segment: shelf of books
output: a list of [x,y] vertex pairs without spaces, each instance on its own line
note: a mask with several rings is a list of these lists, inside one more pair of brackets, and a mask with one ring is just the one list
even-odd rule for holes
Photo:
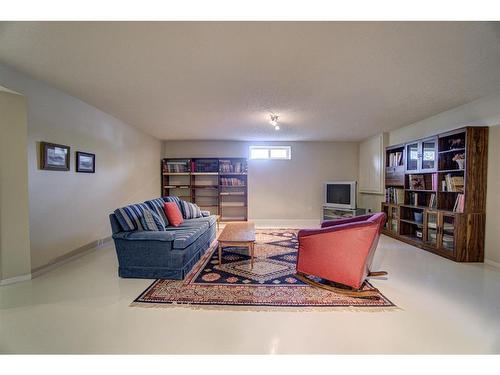
[[225,159],[221,159],[219,165],[219,198],[221,214],[221,221],[246,221],[248,217],[247,212],[248,198],[247,194],[248,188],[247,167],[247,163],[246,159],[234,158],[229,158]]
[[247,187],[248,183],[247,172],[247,160],[243,158],[170,158],[162,160],[162,196],[175,195],[184,200],[194,202],[202,209],[221,216],[221,221],[247,220]]
[[[482,262],[484,257],[484,236],[488,127],[466,127],[421,140],[412,141],[406,144],[388,147],[386,153],[385,201],[382,205],[382,210],[387,216],[387,222],[383,230],[385,234],[456,261]],[[406,161],[406,151],[412,157],[411,163]]]

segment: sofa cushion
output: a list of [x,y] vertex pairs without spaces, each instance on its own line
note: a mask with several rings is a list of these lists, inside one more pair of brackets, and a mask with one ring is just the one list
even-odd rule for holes
[[169,225],[168,220],[165,214],[164,207],[164,205],[165,201],[161,198],[156,198],[158,199],[149,200],[143,203],[147,204],[150,209],[161,217],[162,221],[163,219],[164,226],[168,226]]
[[165,202],[164,205],[164,210],[168,221],[171,226],[177,227],[181,224],[183,223],[183,216],[176,203],[172,202]]
[[175,235],[173,246],[173,249],[184,249],[196,241],[202,234],[206,232],[206,227],[202,226],[193,226],[187,227],[180,228],[174,231],[170,231],[169,233],[174,233]]
[[214,225],[216,222],[216,216],[214,215],[209,215],[211,216],[197,218],[186,220],[184,221],[185,225],[193,225],[197,223],[207,223],[209,227],[210,226]]
[[115,216],[124,231],[144,230],[141,222],[141,218],[145,209],[149,209],[147,205],[143,203],[139,203],[123,207],[118,209],[114,211]]
[[113,235],[113,239],[118,240],[143,241],[153,241],[172,242],[175,237],[175,232],[159,231],[130,231],[128,232],[121,232]]
[[151,210],[152,209],[148,209],[143,211],[143,215],[141,218],[141,223],[145,231],[164,231],[165,227],[163,219],[156,213]]
[[196,204],[182,200],[180,202],[182,208],[183,218],[186,219],[191,219],[195,218],[202,217],[202,214],[200,209]]

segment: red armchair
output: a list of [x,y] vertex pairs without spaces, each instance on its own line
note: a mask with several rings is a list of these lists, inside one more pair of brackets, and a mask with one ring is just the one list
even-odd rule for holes
[[[356,297],[370,297],[378,295],[377,289],[360,290],[367,276],[375,276],[386,275],[386,272],[371,272],[370,269],[374,254],[377,247],[380,234],[386,219],[384,212],[346,219],[322,222],[321,229],[313,230],[300,230],[298,234],[299,245],[297,263],[297,278],[312,285]],[[306,275],[314,276],[342,285],[338,287],[317,282],[310,279]]]

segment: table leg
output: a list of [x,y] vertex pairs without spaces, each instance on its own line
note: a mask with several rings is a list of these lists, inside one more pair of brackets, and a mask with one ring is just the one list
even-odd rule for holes
[[218,248],[218,252],[219,264],[220,267],[222,264],[222,246],[219,242]]
[[251,252],[251,269],[253,269],[254,259],[254,243],[252,243],[254,242],[250,243],[249,249]]

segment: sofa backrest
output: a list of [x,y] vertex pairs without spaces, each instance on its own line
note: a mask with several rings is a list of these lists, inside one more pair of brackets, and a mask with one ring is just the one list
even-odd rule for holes
[[141,219],[143,215],[143,210],[148,209],[148,206],[144,203],[138,203],[119,208],[114,211],[115,216],[121,227],[123,231],[128,231],[143,230]]

